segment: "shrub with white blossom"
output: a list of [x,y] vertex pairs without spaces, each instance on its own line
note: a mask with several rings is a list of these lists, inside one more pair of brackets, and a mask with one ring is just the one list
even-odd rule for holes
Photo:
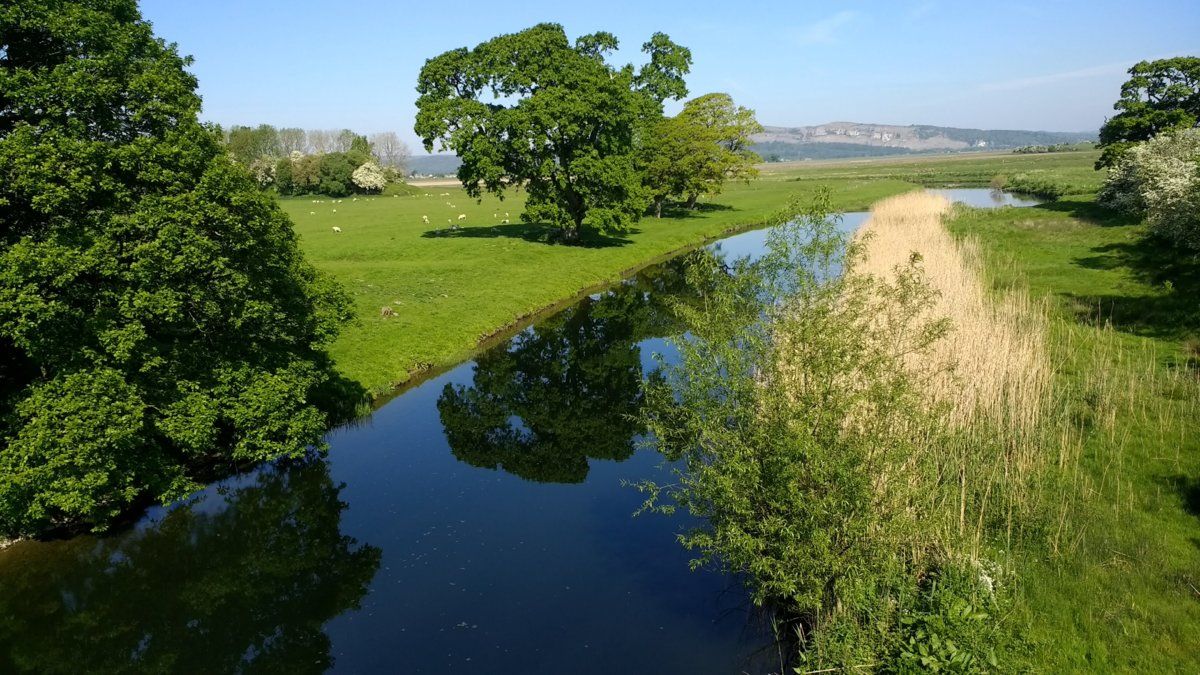
[[1134,147],[1111,170],[1099,198],[1105,204],[1123,212],[1144,217],[1153,232],[1179,245],[1200,250],[1200,129],[1193,128],[1166,132]]
[[368,192],[378,192],[383,190],[388,184],[388,178],[384,171],[379,165],[374,162],[366,162],[354,170],[350,180],[359,188]]
[[249,166],[249,170],[260,187],[268,187],[274,183],[276,167],[276,160],[272,158],[264,156],[254,160]]

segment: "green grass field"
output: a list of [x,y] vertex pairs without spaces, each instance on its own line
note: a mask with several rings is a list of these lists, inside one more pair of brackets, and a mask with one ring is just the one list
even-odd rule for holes
[[[1079,399],[1113,411],[1112,431],[1095,430],[1084,437],[1079,471],[1049,500],[1070,499],[1079,501],[1065,525],[1069,535],[1059,553],[1035,548],[1023,552],[1021,622],[1028,625],[1033,647],[1029,667],[1042,672],[1200,672],[1200,383],[1195,356],[1184,350],[1185,340],[1200,334],[1200,280],[1196,261],[1145,240],[1142,227],[1098,209],[1090,197],[1070,198],[1030,209],[962,212],[951,226],[958,233],[976,237],[984,245],[997,286],[1027,285],[1035,295],[1050,298],[1055,309],[1052,338],[1061,357],[1057,387],[1082,393]],[[1117,391],[1105,393],[1093,389],[1098,375],[1116,384]]]
[[[812,194],[818,184],[769,179],[729,186],[727,193],[697,211],[643,219],[635,230],[619,238],[596,238],[584,246],[566,246],[542,242],[543,229],[519,223],[520,199],[485,198],[478,204],[458,188],[431,187],[412,196],[384,196],[315,203],[310,199],[286,199],[281,202],[295,223],[307,259],[339,279],[353,294],[358,317],[330,349],[341,371],[379,395],[421,371],[449,366],[469,357],[481,342],[595,286],[616,281],[643,265],[726,232],[760,225],[795,193]],[[866,210],[875,200],[914,188],[904,181],[842,178],[819,182],[830,187],[836,209]],[[459,231],[448,231],[459,214],[467,214]],[[392,317],[380,316],[383,306],[394,308]],[[500,224],[508,211],[510,224]]]
[[[486,338],[523,324],[538,313],[603,284],[613,282],[641,266],[724,233],[759,226],[793,195],[809,195],[823,185],[831,189],[835,209],[864,210],[879,199],[924,185],[986,185],[997,174],[1046,171],[1075,180],[1090,174],[1095,152],[1040,155],[1002,154],[836,163],[815,162],[768,166],[761,178],[749,184],[734,184],[698,211],[643,219],[635,230],[621,237],[592,240],[588,246],[552,245],[541,240],[542,229],[519,224],[520,195],[501,201],[489,196],[477,204],[459,188],[419,187],[415,194],[341,200],[284,199],[281,203],[293,220],[307,258],[339,279],[353,293],[358,318],[330,349],[341,372],[380,395],[421,372],[447,367],[469,357]],[[461,231],[446,232],[465,213]],[[383,306],[393,307],[394,317],[380,316]],[[507,210],[511,224],[500,224]]]

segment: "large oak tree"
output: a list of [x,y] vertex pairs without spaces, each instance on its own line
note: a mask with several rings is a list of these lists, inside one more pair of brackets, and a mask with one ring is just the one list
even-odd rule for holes
[[545,222],[561,229],[566,240],[576,240],[583,231],[618,232],[626,229],[643,214],[647,201],[635,166],[635,140],[638,129],[662,116],[662,101],[684,97],[687,91],[682,77],[690,70],[691,52],[660,33],[642,46],[650,60],[637,71],[633,66],[613,67],[604,57],[619,45],[615,36],[603,32],[582,36],[572,44],[558,24],[540,24],[517,33],[498,36],[471,49],[453,49],[427,61],[418,77],[418,112],[415,129],[429,152],[437,142],[463,159],[458,175],[469,194],[477,198],[486,191],[501,196],[508,188],[521,187],[529,192],[522,218],[531,223]]

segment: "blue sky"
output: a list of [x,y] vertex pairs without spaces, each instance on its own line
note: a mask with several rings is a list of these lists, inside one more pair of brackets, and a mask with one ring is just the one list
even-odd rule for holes
[[434,2],[278,0],[142,0],[142,10],[159,35],[194,57],[206,119],[217,122],[399,132],[416,151],[420,145],[412,132],[416,77],[426,57],[545,21],[562,23],[571,37],[600,30],[614,32],[623,44],[613,61],[640,63],[639,45],[659,30],[692,49],[695,63],[688,81],[692,95],[724,90],[770,125],[798,125],[837,121],[1074,131],[1096,129],[1110,113],[1126,69],[1140,59],[1200,54],[1200,1],[1190,0],[1136,2],[1057,0],[1001,2],[952,2],[948,0],[905,0],[893,2],[649,2]]

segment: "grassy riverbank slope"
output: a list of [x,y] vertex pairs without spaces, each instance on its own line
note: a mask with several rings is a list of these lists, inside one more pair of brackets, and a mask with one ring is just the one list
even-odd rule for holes
[[[379,395],[424,370],[448,366],[470,356],[481,342],[593,287],[614,281],[640,266],[725,233],[755,227],[784,205],[790,196],[810,194],[822,185],[831,188],[834,209],[864,210],[879,199],[924,185],[986,186],[995,175],[1051,174],[1071,183],[1091,179],[1095,152],[1048,155],[995,154],[990,156],[923,158],[918,160],[768,165],[761,178],[747,185],[735,184],[697,212],[670,212],[662,219],[645,218],[634,231],[620,237],[596,239],[579,248],[543,242],[543,229],[519,223],[520,196],[502,202],[489,196],[477,204],[459,188],[424,187],[414,195],[314,203],[312,199],[286,199],[281,202],[295,224],[308,260],[337,277],[353,293],[358,318],[330,349],[341,371]],[[381,316],[384,306],[392,308],[394,317]],[[449,225],[462,223],[459,232],[447,232]]]
[[1200,382],[1194,340],[1200,333],[1200,264],[1146,238],[1143,226],[1110,215],[1086,195],[1023,210],[959,211],[951,230],[981,242],[997,289],[1020,285],[1052,303],[1050,339],[1059,361],[1054,386],[1069,401],[1080,430],[1077,466],[1060,466],[1060,480],[1046,487],[1045,502],[1068,506],[1054,529],[1063,533],[1057,544],[1021,551],[1021,623],[1027,624],[1034,649],[1029,666],[1043,672],[1200,672]]

